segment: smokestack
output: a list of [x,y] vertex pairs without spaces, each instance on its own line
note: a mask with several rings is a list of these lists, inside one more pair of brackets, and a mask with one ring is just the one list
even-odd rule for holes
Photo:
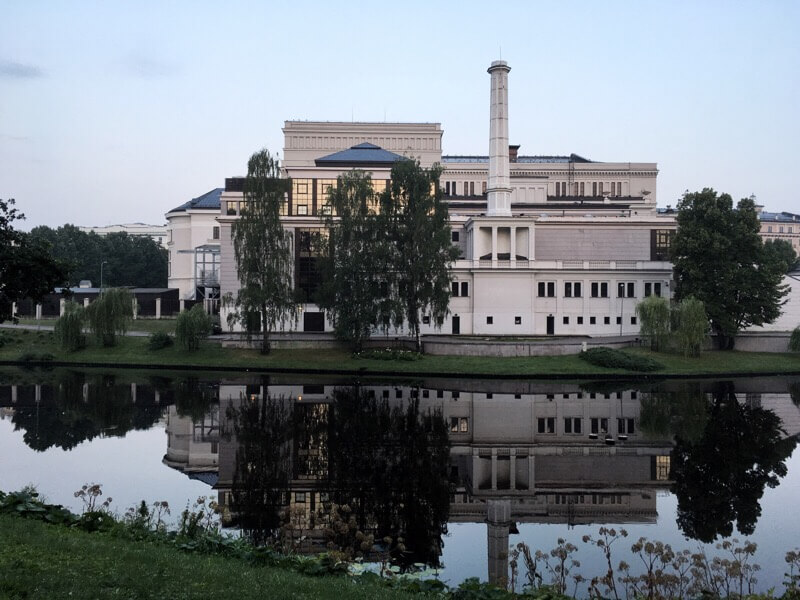
[[493,61],[488,71],[491,76],[490,111],[490,136],[487,216],[500,216],[511,217],[510,202],[511,193],[509,165],[508,104],[508,75],[510,68],[505,61]]

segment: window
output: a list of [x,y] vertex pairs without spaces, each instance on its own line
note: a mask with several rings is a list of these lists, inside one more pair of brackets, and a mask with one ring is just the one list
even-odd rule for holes
[[427,389],[423,389],[422,392],[422,397],[426,399],[429,398],[430,394],[430,391]]
[[669,479],[670,467],[670,455],[665,455],[661,456],[655,456],[655,479],[658,481],[666,481]]
[[382,397],[386,399],[390,398],[389,397],[389,391],[388,389],[384,389],[382,392]]
[[487,316],[486,319],[486,324],[488,325],[492,325],[493,323],[493,316]]
[[617,432],[620,434],[634,434],[634,424],[635,422],[633,418],[617,418]]
[[293,210],[292,214],[297,215],[307,215],[312,214],[313,200],[313,180],[309,179],[292,179],[292,204]]
[[564,297],[581,297],[582,293],[582,282],[564,282]]
[[784,232],[784,228],[783,226],[779,226],[779,233],[783,233]]
[[631,325],[636,325],[637,323],[637,317],[635,316],[631,316]]
[[608,298],[608,282],[591,282],[591,297],[596,298],[600,297],[604,298]]
[[590,325],[595,325],[596,323],[596,317],[592,316],[590,318]]
[[460,398],[460,392],[458,391],[452,391],[451,395],[452,399],[456,400]]
[[623,319],[619,316],[617,316],[616,319],[616,324],[621,324],[622,320]]
[[474,196],[475,194],[474,182],[470,182],[470,196]]
[[630,298],[635,297],[635,282],[618,282],[617,286],[618,290],[617,296],[621,298]]
[[555,433],[555,417],[549,417],[545,418],[537,418],[537,429],[538,433],[548,433],[550,434]]
[[442,390],[437,390],[437,398],[441,399],[442,398],[444,397],[444,391]]
[[219,226],[214,226],[212,230],[212,239],[217,240],[221,239],[220,238],[220,230]]
[[538,297],[555,297],[555,282],[538,282]]
[[430,324],[430,315],[423,315],[422,319],[422,323],[428,325]]
[[402,394],[402,389],[400,388],[396,388],[395,393],[395,398],[400,399],[403,397]]
[[618,196],[622,196],[622,184],[621,182],[617,182],[617,191],[616,195]]
[[486,393],[486,399],[492,399],[493,397],[493,393]]
[[569,323],[569,316],[564,316],[563,319],[563,323],[564,325],[568,325]]
[[306,496],[305,492],[295,492],[294,497],[295,495],[295,502],[300,503],[305,503],[306,501]]
[[609,325],[610,323],[610,318],[609,316],[605,316],[604,319],[604,323],[605,325]]
[[593,186],[592,196],[596,197],[597,195],[597,182],[593,182],[592,186]]
[[514,317],[515,321],[515,325],[520,325],[522,321],[521,316],[516,316]]
[[648,297],[652,295],[659,296],[659,298],[662,294],[661,292],[662,286],[661,282],[644,282],[644,296]]
[[788,231],[786,231],[790,234],[793,233],[793,228],[792,226],[788,226]]
[[564,420],[564,433],[573,434],[582,434],[582,419],[579,417],[565,417]]
[[485,196],[487,193],[487,183],[485,180],[482,184],[482,194]]
[[452,282],[452,296],[454,297],[458,297],[459,295],[459,283],[457,282]]
[[228,201],[226,204],[226,214],[230,216],[231,215],[236,215],[237,213],[237,202],[233,201]]
[[469,296],[469,283],[467,282],[461,282],[460,287],[461,285],[461,296],[465,297]]
[[675,232],[671,230],[651,230],[651,260],[656,261],[665,261],[669,260],[669,255],[672,238]]
[[585,191],[584,184],[585,186],[584,182],[580,182],[580,196],[584,196],[585,194],[584,189]]
[[446,196],[450,196],[451,194],[451,185],[449,181],[445,182],[445,194]]
[[578,316],[577,319],[577,323],[578,325],[582,325],[584,322],[583,316]]
[[598,191],[600,196],[603,196],[603,182],[598,182]]
[[459,242],[460,235],[458,231],[452,231],[451,234],[451,238],[452,242]]
[[450,433],[466,433],[469,431],[468,422],[468,418],[462,417],[450,417]]
[[608,432],[608,418],[590,418],[590,431],[595,434]]

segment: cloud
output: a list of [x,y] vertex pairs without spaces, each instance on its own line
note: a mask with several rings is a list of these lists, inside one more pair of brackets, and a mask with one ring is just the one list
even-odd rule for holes
[[0,133],[0,140],[6,140],[16,142],[27,141],[31,139],[27,136],[22,136]]
[[34,65],[20,63],[14,61],[0,60],[0,78],[19,79],[34,79],[44,77],[44,73],[42,69]]
[[120,64],[124,73],[134,77],[145,79],[155,79],[172,77],[179,71],[175,66],[160,60],[140,55],[131,55],[122,59]]

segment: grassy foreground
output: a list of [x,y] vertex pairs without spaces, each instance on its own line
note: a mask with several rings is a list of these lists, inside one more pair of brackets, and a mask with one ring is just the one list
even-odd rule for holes
[[[224,348],[207,341],[198,351],[188,352],[175,346],[155,351],[149,350],[147,338],[122,337],[115,348],[103,348],[91,339],[87,348],[71,353],[63,351],[54,343],[52,332],[3,329],[0,334],[6,342],[0,348],[0,361],[15,362],[47,354],[56,362],[72,364],[132,365],[168,367],[229,368],[261,370],[372,374],[441,375],[479,377],[603,377],[621,375],[643,377],[641,373],[591,365],[574,355],[562,356],[498,358],[490,357],[424,356],[417,360],[380,360],[355,358],[345,350],[332,349],[316,350],[274,350],[269,356],[262,356],[254,349]],[[656,353],[643,349],[632,349],[631,352],[652,358],[666,366],[649,377],[680,376],[774,374],[800,374],[800,353],[705,352],[698,358],[687,358],[679,355]]]
[[147,598],[196,599],[220,598],[367,599],[377,598],[398,599],[425,597],[343,577],[311,577],[278,568],[252,566],[240,561],[211,555],[187,554],[164,545],[127,540],[0,514],[0,598],[52,599]]

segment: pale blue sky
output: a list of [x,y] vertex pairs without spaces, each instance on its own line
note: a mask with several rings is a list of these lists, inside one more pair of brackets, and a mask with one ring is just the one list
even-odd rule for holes
[[25,227],[66,224],[97,225],[134,221],[162,223],[166,211],[225,182],[224,177],[244,174],[248,155],[263,146],[282,153],[284,119],[441,122],[444,153],[487,153],[489,64],[500,55],[510,63],[510,138],[526,154],[578,154],[596,160],[658,162],[658,205],[674,204],[683,191],[710,186],[738,197],[753,195],[770,210],[800,211],[794,170],[800,168],[800,2],[644,2],[325,2],[43,2],[0,0],[0,198],[14,197],[28,217]]

